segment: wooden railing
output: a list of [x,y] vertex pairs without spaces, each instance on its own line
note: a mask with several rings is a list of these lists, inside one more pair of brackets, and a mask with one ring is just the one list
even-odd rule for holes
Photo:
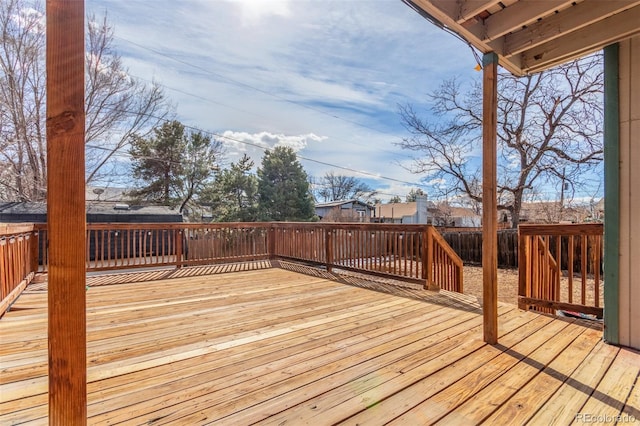
[[340,223],[273,223],[272,227],[274,235],[274,257],[325,265],[328,270],[336,268],[419,283],[428,288],[440,288],[452,291],[463,292],[462,261],[432,226],[419,225],[370,224]]
[[[463,291],[462,261],[432,226],[420,225],[313,223],[156,223],[150,224],[96,223],[87,225],[86,271],[122,270],[134,268],[199,265],[266,259],[286,259],[324,266],[329,270],[338,269],[365,273],[422,284],[427,288],[439,288],[459,292]],[[47,273],[48,269],[47,231],[45,223],[25,226],[6,226],[1,235],[0,258],[2,265],[2,300],[21,283],[29,281],[35,272]]]
[[184,265],[198,265],[266,259],[270,258],[269,241],[270,236],[271,224],[267,223],[223,223],[201,224],[191,223],[180,225],[183,233],[183,252],[182,259],[176,263]]
[[[227,262],[263,259],[269,258],[268,243],[269,223],[217,223],[213,224],[191,223],[153,223],[137,224],[115,223],[87,223],[86,271],[98,271],[153,267],[213,264]],[[48,254],[46,248],[46,225],[38,223],[35,227],[40,236],[39,257],[39,272],[46,272],[48,268]]]
[[427,277],[431,277],[432,281],[441,288],[448,290],[463,293],[463,262],[438,231],[430,225],[427,229],[427,242],[429,249],[427,252]]
[[9,306],[32,279],[37,268],[37,243],[38,233],[34,231],[33,225],[9,224],[11,225],[3,224],[0,227],[0,315],[4,313]]
[[519,225],[519,306],[524,309],[532,308],[545,312],[554,313],[558,310],[574,312],[602,317],[603,310],[602,303],[603,287],[601,282],[603,251],[603,224],[575,224],[561,225]]

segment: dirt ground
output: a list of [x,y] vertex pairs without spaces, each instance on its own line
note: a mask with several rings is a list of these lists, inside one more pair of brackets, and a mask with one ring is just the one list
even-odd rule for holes
[[[498,299],[499,301],[517,305],[518,273],[518,269],[504,269],[498,268]],[[483,276],[481,266],[469,266],[465,265],[463,274],[464,280],[463,285],[464,293],[476,297],[480,300],[482,299],[482,284]]]
[[[559,301],[582,304],[589,306],[601,306],[604,299],[604,284],[600,278],[597,286],[599,295],[599,303],[595,303],[594,297],[596,285],[593,275],[585,277],[584,289],[585,297],[585,302],[581,302],[582,294],[582,278],[579,274],[574,275],[572,287],[573,289],[573,299],[570,301],[568,297],[569,289],[568,279],[564,271],[560,281],[560,290]],[[498,268],[498,299],[499,301],[517,305],[518,277],[518,269],[504,269]],[[463,284],[464,294],[477,297],[480,302],[482,298],[482,268],[479,266],[471,266],[465,265],[463,274],[464,280]]]

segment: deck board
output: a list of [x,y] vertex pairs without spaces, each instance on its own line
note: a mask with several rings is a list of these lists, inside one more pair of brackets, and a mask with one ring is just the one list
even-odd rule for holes
[[[477,303],[462,296],[424,291],[414,286],[400,287],[354,275],[340,277],[317,270],[265,268],[219,266],[215,272],[236,271],[208,276],[197,269],[90,277],[87,293],[88,383],[88,424],[350,424],[476,424],[480,422],[522,424],[566,424],[574,420],[577,413],[640,415],[638,391],[640,353],[607,345],[601,341],[601,332],[578,321],[556,319],[503,304],[499,307],[499,344],[492,346],[482,342],[482,315]],[[0,424],[47,424],[47,326],[46,285],[39,284],[27,290],[0,321]]]
[[[621,349],[617,357],[616,356],[606,373],[595,389],[592,388],[590,394],[585,393],[581,401],[588,397],[587,401],[578,411],[578,413],[602,416],[612,418],[620,414],[627,400],[634,385],[637,386],[640,370],[640,363],[638,360],[637,355],[625,349]],[[539,420],[544,421],[546,412],[542,412],[532,419],[534,421]],[[636,412],[636,418],[640,419],[639,413]]]
[[[411,424],[417,417],[422,420],[421,424],[432,424],[451,412],[457,407],[468,401],[474,395],[485,389],[492,393],[498,392],[502,389],[511,389],[518,386],[517,380],[519,375],[510,370],[524,359],[535,359],[539,362],[544,362],[561,352],[574,337],[566,331],[569,325],[556,322],[551,322],[524,339],[509,347],[503,346],[504,351],[493,359],[482,368],[477,368],[462,378],[405,413],[391,424]],[[482,409],[486,401],[480,398],[468,403],[468,410],[475,412]],[[470,419],[464,418],[466,424]],[[473,359],[465,359],[467,363]]]

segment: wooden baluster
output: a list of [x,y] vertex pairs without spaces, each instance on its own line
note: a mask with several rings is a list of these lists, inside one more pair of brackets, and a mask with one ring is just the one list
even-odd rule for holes
[[539,274],[540,266],[539,240],[540,236],[533,236],[532,259],[532,281],[531,296],[535,298],[540,298],[539,287],[540,278]]
[[423,268],[423,279],[425,279],[425,289],[433,289],[433,283],[432,281],[433,277],[433,251],[432,230],[431,226],[427,226],[424,231],[422,236],[423,240],[422,248]]
[[580,242],[581,246],[580,247],[580,268],[582,279],[582,288],[581,286],[582,294],[581,298],[583,306],[586,304],[587,288],[587,266],[588,262],[587,257],[587,236],[583,235]]
[[557,301],[561,301],[560,288],[562,264],[562,254],[561,249],[562,235],[557,235],[556,238],[556,263],[557,263],[555,284],[554,293],[554,298],[553,300]]
[[568,273],[567,271],[568,277],[568,295],[569,293],[568,302],[573,304],[573,286],[574,264],[574,257],[575,249],[574,236],[570,235],[568,239]]
[[594,236],[595,241],[594,243],[595,247],[594,248],[595,253],[594,266],[594,305],[599,308],[600,304],[600,296],[599,292],[600,284],[600,270],[602,259],[602,236]]
[[354,229],[355,234],[356,232],[357,238],[357,243],[356,247],[357,251],[357,266],[359,269],[363,269],[364,254],[363,250],[362,241],[362,234],[360,229]]
[[107,254],[106,252],[107,258],[107,266],[111,266],[112,262],[112,250],[111,252],[112,246],[112,241],[111,237],[112,235],[112,231],[110,230],[106,230],[107,238]]
[[[175,243],[174,246],[175,248],[176,266],[179,270],[184,265],[182,264],[184,248],[183,245],[183,238],[184,234],[182,230],[179,229],[174,232]],[[186,259],[186,256],[183,257]]]

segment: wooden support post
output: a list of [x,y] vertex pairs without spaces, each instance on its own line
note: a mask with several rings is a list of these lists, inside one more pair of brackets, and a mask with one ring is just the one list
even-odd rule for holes
[[30,233],[30,272],[38,273],[39,265],[39,231],[35,229]]
[[424,289],[429,290],[439,290],[438,285],[435,284],[433,278],[433,271],[434,259],[433,257],[434,251],[433,234],[432,236],[433,229],[431,226],[427,225],[423,234],[423,277],[425,281]]
[[275,259],[276,249],[276,241],[277,233],[276,229],[272,223],[271,225],[268,229],[268,235],[267,233],[268,240],[267,245],[268,243],[268,249],[269,259],[271,260]]
[[49,250],[48,311],[49,389],[49,425],[86,425],[87,408],[86,375],[86,303],[85,249],[86,241],[85,182],[84,43],[84,2],[75,0],[47,0],[46,4],[47,134],[47,162],[48,178],[47,199],[48,209],[47,214]]
[[[620,144],[620,45],[616,43],[604,48],[604,155],[605,213],[606,220],[604,224],[604,304],[607,308],[604,312],[604,341],[613,344],[621,344],[620,325],[620,279],[621,275],[620,254],[621,205]],[[623,90],[623,96],[628,96]]]
[[498,57],[495,53],[491,52],[484,55],[483,60],[483,218],[483,247],[482,251],[483,285],[484,341],[490,344],[496,344],[498,332],[497,321],[497,165],[497,139],[496,135],[497,129],[497,73]]
[[328,272],[332,272],[332,265],[334,260],[333,245],[334,240],[333,235],[334,230],[332,228],[328,228],[325,233],[325,254],[326,268]]
[[179,269],[183,266],[182,262],[186,257],[183,252],[186,245],[183,245],[183,241],[186,234],[182,229],[176,229],[175,232],[175,240],[176,264],[176,268]]
[[519,276],[518,293],[518,308],[525,310],[529,308],[520,300],[520,297],[530,297],[530,291],[527,291],[530,284],[530,266],[528,263],[531,256],[530,253],[530,236],[520,234],[519,231],[518,256],[518,272]]

